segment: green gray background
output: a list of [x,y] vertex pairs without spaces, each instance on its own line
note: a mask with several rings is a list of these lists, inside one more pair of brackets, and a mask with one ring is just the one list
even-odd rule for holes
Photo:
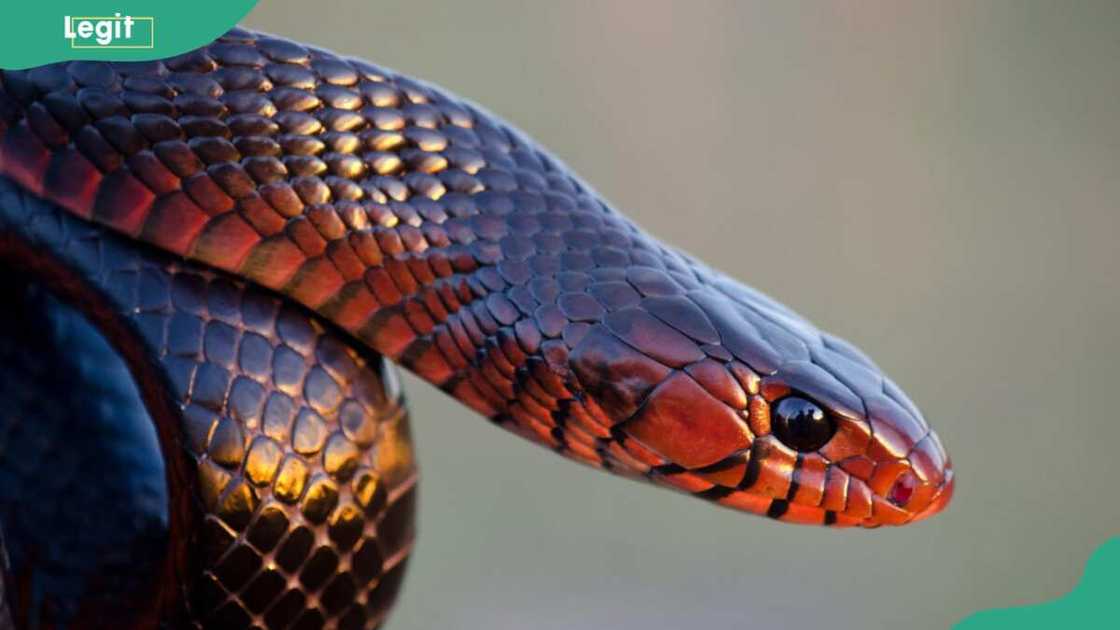
[[1071,588],[1091,551],[1118,529],[1116,452],[1120,297],[1116,251],[1120,225],[1120,3],[996,2],[380,2],[263,1],[244,24],[359,56],[438,83],[491,109],[538,138],[646,229],[779,299],[870,353],[922,408],[952,454],[958,475],[957,495],[947,513],[913,526],[864,532],[784,526],[576,466],[496,429],[417,379],[407,379],[422,470],[420,539],[391,629],[661,629],[730,627],[789,628],[943,628],[978,609],[1053,598]]

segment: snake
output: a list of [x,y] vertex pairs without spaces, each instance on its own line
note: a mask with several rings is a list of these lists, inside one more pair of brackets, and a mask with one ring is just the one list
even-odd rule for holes
[[15,628],[374,628],[383,625],[399,592],[415,537],[417,465],[396,365],[405,368],[503,429],[582,464],[786,523],[872,528],[924,520],[947,506],[955,483],[950,458],[916,406],[864,353],[781,304],[644,232],[535,141],[472,102],[385,67],[237,26],[206,46],[170,58],[131,62],[71,61],[0,73],[0,365],[0,534],[4,565],[0,614]]

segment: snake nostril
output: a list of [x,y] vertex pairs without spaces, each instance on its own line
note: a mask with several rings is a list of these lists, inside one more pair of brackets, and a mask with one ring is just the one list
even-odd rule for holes
[[919,482],[916,476],[911,471],[906,471],[897,479],[889,492],[887,497],[889,501],[898,506],[902,507],[910,500]]

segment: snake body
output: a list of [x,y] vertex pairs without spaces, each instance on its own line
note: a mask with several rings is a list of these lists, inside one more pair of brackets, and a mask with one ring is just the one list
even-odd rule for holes
[[[371,628],[382,624],[399,589],[413,538],[416,473],[405,411],[391,361],[409,369],[497,424],[573,460],[786,522],[868,527],[909,523],[940,511],[951,497],[953,478],[948,456],[916,407],[865,355],[782,306],[642,232],[557,160],[503,121],[443,90],[377,66],[271,36],[236,28],[208,46],[170,59],[137,63],[68,62],[0,75],[0,287],[13,301],[0,327],[5,400],[14,400],[0,420],[0,523],[9,561],[2,592],[17,627]],[[100,511],[112,525],[81,524],[90,511]],[[51,552],[63,540],[94,553]],[[59,467],[63,452],[78,463]]]

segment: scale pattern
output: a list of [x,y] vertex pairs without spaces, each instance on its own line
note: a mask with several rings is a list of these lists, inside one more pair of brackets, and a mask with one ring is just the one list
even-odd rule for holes
[[[868,526],[905,523],[941,509],[952,491],[949,458],[917,409],[861,352],[819,330],[774,301],[667,247],[631,224],[556,160],[522,135],[468,102],[382,67],[237,28],[212,44],[175,58],[140,64],[74,62],[0,74],[0,173],[85,219],[284,294],[513,431],[579,461],[684,490],[727,505],[792,522]],[[789,392],[801,392],[826,406],[840,432],[820,451],[798,454],[771,436],[768,405]],[[901,479],[912,492],[891,494]]]
[[[168,459],[175,460],[184,448],[190,476],[176,487],[174,474],[170,494],[188,497],[190,531],[170,533],[190,550],[168,583],[179,609],[159,613],[198,628],[371,628],[380,624],[396,596],[412,544],[416,477],[407,420],[391,366],[378,356],[354,350],[334,328],[287,301],[219,272],[179,260],[71,216],[0,178],[0,235],[17,240],[47,259],[61,263],[72,276],[65,280],[31,260],[16,261],[32,277],[42,277],[64,296],[68,285],[90,286],[105,303],[81,302],[82,309],[118,318],[116,344],[142,348],[140,374],[154,368],[180,423]],[[121,329],[135,338],[121,340]],[[105,627],[87,618],[88,627]]]

